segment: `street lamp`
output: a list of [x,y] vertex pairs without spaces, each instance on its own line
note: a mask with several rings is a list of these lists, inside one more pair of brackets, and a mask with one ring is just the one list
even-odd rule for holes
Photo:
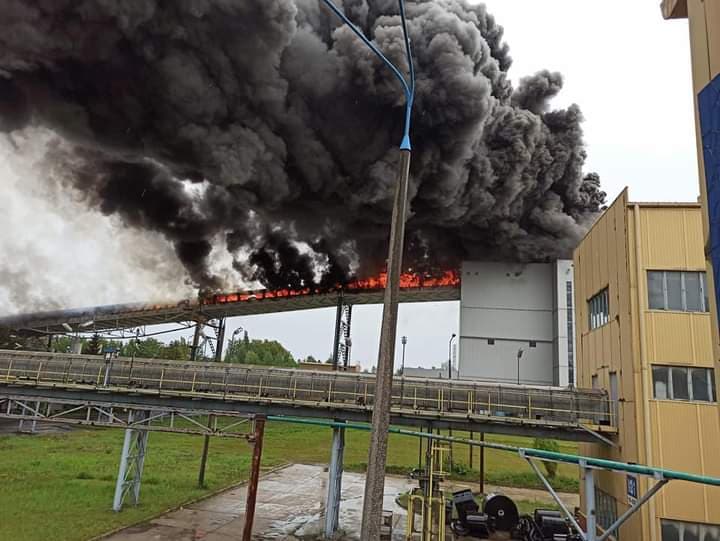
[[520,385],[520,361],[524,351],[522,348],[519,348],[517,354],[517,384]]
[[452,343],[455,338],[457,334],[453,333],[449,341],[448,365],[448,379],[452,379]]
[[231,337],[230,343],[227,354],[230,354],[232,353],[234,345],[236,338],[244,329],[242,326],[240,326],[234,330]]
[[401,371],[401,375],[405,376],[404,375],[404,368],[405,354],[405,350],[407,342],[407,336],[402,336],[401,338],[402,350]]
[[380,341],[372,419],[372,429],[365,488],[360,539],[371,541],[379,540],[383,505],[384,482],[392,389],[393,365],[394,361],[400,276],[402,269],[402,257],[407,204],[407,195],[411,148],[409,131],[415,87],[415,77],[405,13],[404,0],[398,0],[402,28],[409,71],[409,81],[404,77],[399,70],[344,14],[331,0],[322,0],[393,73],[401,84],[405,99],[404,129],[400,145],[399,177],[396,186],[391,224],[386,286],[384,296]]

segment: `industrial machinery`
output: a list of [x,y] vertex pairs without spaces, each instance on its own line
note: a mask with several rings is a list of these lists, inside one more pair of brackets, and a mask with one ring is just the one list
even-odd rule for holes
[[482,512],[471,490],[464,490],[453,493],[453,502],[457,517],[449,522],[454,535],[484,539],[500,538],[527,541],[580,541],[582,537],[574,531],[560,512],[552,510],[536,509],[533,515],[520,516],[517,507],[511,498],[501,494],[490,494],[484,500]]
[[[430,441],[427,448],[424,468],[413,471],[410,477],[418,481],[419,487],[412,490],[408,496],[406,541],[444,541],[449,516],[444,492],[440,489],[440,484],[444,481],[445,473],[442,466],[444,454],[450,450],[448,446],[435,442]],[[419,514],[419,521],[415,518]]]

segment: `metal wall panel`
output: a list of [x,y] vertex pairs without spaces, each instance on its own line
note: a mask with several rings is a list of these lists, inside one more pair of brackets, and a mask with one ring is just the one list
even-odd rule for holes
[[[652,424],[656,429],[652,432],[657,466],[706,475],[718,474],[717,450],[720,439],[718,432],[717,408],[712,404],[702,404],[652,400],[651,404]],[[657,511],[659,517],[694,522],[718,523],[720,508],[710,505],[720,499],[720,489],[680,482],[668,484],[659,495]],[[708,454],[708,448],[716,450]]]

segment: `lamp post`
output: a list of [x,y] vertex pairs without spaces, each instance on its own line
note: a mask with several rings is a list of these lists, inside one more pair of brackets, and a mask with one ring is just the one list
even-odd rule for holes
[[455,338],[457,334],[453,333],[449,341],[448,365],[448,379],[452,379],[452,343]]
[[232,353],[234,345],[236,338],[244,329],[241,325],[233,331],[231,338],[229,347],[226,356]]
[[519,348],[517,354],[517,384],[520,385],[520,361],[524,351],[522,348]]
[[379,539],[381,523],[390,410],[397,321],[397,310],[407,204],[408,183],[411,149],[409,132],[415,85],[414,70],[406,21],[404,0],[398,0],[399,9],[409,72],[409,81],[404,77],[399,70],[344,14],[331,0],[322,0],[393,73],[401,84],[405,99],[404,128],[400,146],[399,171],[395,191],[391,224],[386,286],[384,296],[380,341],[372,419],[372,429],[365,488],[361,530],[361,538],[365,541],[375,541]]
[[405,352],[407,341],[407,336],[402,336],[401,339],[402,349],[401,370],[401,375],[405,376],[404,375],[404,368],[405,356]]

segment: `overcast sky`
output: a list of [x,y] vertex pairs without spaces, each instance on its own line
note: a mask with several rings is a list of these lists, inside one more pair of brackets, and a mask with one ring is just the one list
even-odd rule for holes
[[[502,26],[514,61],[511,73],[513,80],[542,69],[558,70],[565,76],[565,87],[553,104],[562,107],[574,102],[580,105],[586,118],[584,126],[588,157],[585,169],[598,172],[610,202],[627,184],[632,201],[693,201],[698,197],[697,173],[687,21],[663,21],[657,0],[490,0],[485,3]],[[52,200],[37,195],[42,186],[32,153],[19,154],[9,142],[0,142],[0,181],[5,189],[0,205],[0,252],[6,260],[0,263],[0,280],[25,280],[29,299],[41,308],[43,298],[67,298],[63,284],[72,284],[74,304],[86,305],[149,299],[189,293],[177,280],[175,271],[162,265],[167,249],[159,239],[144,239],[130,231],[119,231],[103,217],[86,213],[80,202],[64,200],[62,193]],[[228,323],[228,333],[238,326],[245,327],[253,338],[279,339],[297,357],[312,355],[325,360],[332,348],[334,309],[237,318]],[[458,326],[458,302],[400,306],[398,336],[408,335],[406,365],[437,366],[448,356],[448,339]],[[380,307],[357,306],[353,313],[353,359],[368,367],[376,362]],[[24,300],[11,298],[0,287],[0,314],[10,312]],[[139,250],[148,253],[141,268],[122,254]],[[52,278],[39,279],[38,273],[48,274],[52,268]],[[67,220],[69,208],[74,219]]]

